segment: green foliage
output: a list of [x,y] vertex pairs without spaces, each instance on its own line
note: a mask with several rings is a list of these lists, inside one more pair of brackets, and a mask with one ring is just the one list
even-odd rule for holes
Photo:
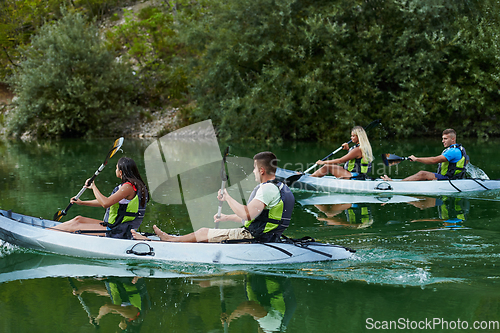
[[74,9],[78,9],[87,14],[90,19],[101,19],[105,16],[110,14],[111,10],[117,6],[135,1],[113,0],[73,0],[69,1],[63,0],[2,0],[0,3],[0,81],[12,74],[12,71],[20,60],[20,54],[17,48],[29,44],[31,36],[37,32],[44,24],[60,18],[61,14],[60,7],[72,5]]
[[116,52],[123,52],[123,60],[134,64],[141,84],[140,96],[142,105],[160,106],[166,103],[175,105],[186,100],[188,79],[184,69],[178,60],[187,57],[192,57],[194,50],[187,49],[177,38],[179,27],[176,17],[179,11],[185,12],[192,19],[201,12],[192,13],[190,1],[164,2],[142,8],[138,13],[125,10],[125,22],[107,33],[107,37]]
[[18,98],[16,102],[17,108],[11,113],[8,125],[10,133],[19,135],[28,130],[38,137],[71,136],[89,135],[95,133],[103,134],[110,130],[112,122],[124,121],[132,109],[132,102],[134,98],[134,77],[129,67],[116,61],[113,53],[108,50],[96,26],[87,24],[85,16],[77,13],[65,12],[65,16],[55,23],[45,25],[33,39],[31,46],[22,51],[25,60],[21,63],[10,81]]
[[342,136],[355,124],[366,124],[379,117],[393,135],[402,136],[453,127],[465,134],[500,134],[500,128],[495,120],[499,111],[498,70],[499,66],[498,33],[499,6],[496,1],[396,0],[339,1],[329,2],[310,0],[223,0],[213,2],[201,20],[184,22],[186,27],[182,32],[183,41],[204,54],[192,63],[195,79],[191,91],[199,106],[192,115],[196,119],[212,118],[223,138],[253,138],[272,141],[285,138],[326,140]]

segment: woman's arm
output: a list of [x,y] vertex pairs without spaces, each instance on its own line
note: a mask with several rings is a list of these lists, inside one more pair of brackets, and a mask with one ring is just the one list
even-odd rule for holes
[[95,184],[95,181],[91,185],[91,189],[93,190],[94,194],[99,205],[104,208],[108,208],[113,205],[119,202],[120,200],[125,199],[132,200],[136,194],[131,184],[126,183],[122,184],[119,190],[113,194],[109,197],[104,196],[99,190]]
[[362,157],[362,153],[360,148],[356,147],[349,152],[347,154],[340,158],[332,160],[320,161],[322,160],[320,160],[315,163],[319,165],[330,164],[341,164],[353,159],[357,159]]
[[101,207],[101,206],[97,200],[89,200],[83,201],[74,197],[70,200],[71,203],[84,206],[95,207]]

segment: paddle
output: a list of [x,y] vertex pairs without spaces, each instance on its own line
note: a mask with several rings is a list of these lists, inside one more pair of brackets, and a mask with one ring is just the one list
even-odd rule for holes
[[[84,301],[81,295],[77,293],[76,295],[86,313],[87,313],[89,319],[94,327],[99,328],[99,326],[96,321],[92,316],[89,308]],[[78,290],[78,289],[74,283],[72,278],[68,276],[68,280],[71,286],[76,293]]]
[[[301,178],[301,177],[309,172],[314,169],[317,165],[316,162],[315,164],[306,170],[302,173],[295,175],[293,175],[289,177],[284,180],[287,185],[289,186]],[[368,125],[364,128],[366,133],[367,132],[376,127],[381,123],[381,119],[378,119],[373,121]],[[326,160],[333,155],[339,152],[343,148],[341,145],[340,147],[322,159],[321,158],[321,162]],[[353,141],[349,139],[348,144],[349,144]]]
[[[226,172],[226,159],[229,152],[229,145],[225,150],[223,154],[222,164],[220,173],[222,182],[221,187],[221,194],[223,195],[224,193],[225,185],[228,179]],[[220,218],[223,204],[223,201],[219,200],[218,212],[217,213],[217,218]],[[218,229],[219,225],[219,222],[216,222],[215,228]]]
[[[104,168],[107,164],[109,159],[120,149],[123,143],[124,139],[123,137],[118,138],[120,139],[115,140],[112,149],[108,153],[104,161],[91,178],[87,183],[80,191],[75,197],[77,199],[81,196],[86,189],[86,186],[89,186]],[[63,216],[67,215],[67,212],[70,208],[74,204],[70,202],[64,210],[60,210],[54,215],[53,220],[56,221],[60,221]]]
[[386,166],[390,166],[395,165],[403,161],[408,160],[412,161],[411,160],[409,157],[402,157],[392,154],[382,154],[382,158],[383,162]]
[[228,331],[228,327],[229,325],[227,321],[227,317],[226,310],[227,312],[226,304],[223,291],[223,280],[224,282],[223,278],[221,281],[220,288],[221,310],[223,315],[225,315],[225,317],[223,321],[224,333],[227,333]]

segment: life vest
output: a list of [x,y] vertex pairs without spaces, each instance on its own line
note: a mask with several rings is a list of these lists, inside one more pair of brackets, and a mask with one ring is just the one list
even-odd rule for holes
[[345,210],[345,213],[347,217],[347,221],[351,224],[365,224],[371,222],[372,219],[371,212],[368,206],[364,205],[352,204],[351,207]]
[[453,144],[442,151],[441,156],[447,151],[451,149],[456,148],[460,149],[462,156],[460,160],[456,163],[452,163],[448,161],[440,163],[438,166],[437,173],[442,175],[450,179],[461,179],[465,177],[465,170],[466,166],[469,161],[469,157],[466,153],[465,148],[460,144]]
[[[252,235],[256,239],[263,242],[274,242],[278,240],[285,229],[289,226],[295,201],[294,197],[288,186],[276,180],[272,180],[265,183],[271,183],[278,187],[280,194],[280,199],[279,203],[270,209],[266,208],[253,220],[245,222],[245,227]],[[257,191],[262,184],[259,184],[250,195],[249,202],[255,197]]]
[[[130,230],[139,228],[143,220],[146,207],[141,207],[139,197],[137,194],[137,188],[129,182],[123,184],[125,184],[131,184],[136,194],[132,200],[123,199],[113,205],[106,210],[106,213],[102,224],[110,229],[106,234],[107,237],[118,238],[131,239],[132,237]],[[121,184],[115,187],[111,195],[117,192],[122,185]]]
[[151,304],[145,283],[141,278],[134,283],[132,278],[111,277],[106,279],[105,284],[108,294],[111,298],[112,304],[119,305],[124,307],[129,306],[134,306],[138,311],[133,318],[128,318],[128,322],[137,321],[142,321],[143,315],[151,306]]
[[[363,156],[362,158],[354,159],[347,161],[344,165],[344,169],[348,170],[347,171],[356,173],[361,174],[366,174],[370,172],[372,167],[372,163],[367,161]],[[350,147],[349,152],[354,149],[360,146],[357,144],[351,148]]]
[[289,279],[283,278],[271,277],[263,275],[249,275],[245,282],[245,286],[247,298],[249,301],[253,301],[264,307],[269,314],[273,314],[274,324],[275,331],[284,332],[290,321],[296,309],[297,305],[292,286]]
[[453,219],[458,219],[464,221],[469,210],[470,204],[468,200],[464,198],[452,197],[447,197],[445,196],[441,198],[442,204],[437,206],[440,219],[446,220]]

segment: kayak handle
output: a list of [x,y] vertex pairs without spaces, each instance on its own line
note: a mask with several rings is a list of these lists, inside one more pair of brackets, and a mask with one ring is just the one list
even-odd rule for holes
[[393,190],[392,186],[387,182],[382,182],[378,184],[377,185],[374,189],[376,190],[391,191]]
[[[127,254],[132,254],[140,256],[145,256],[149,255],[153,256],[155,255],[154,250],[149,244],[142,242],[138,243],[136,243],[132,248],[126,251]],[[134,250],[137,246],[141,247],[141,245],[143,245],[147,246],[147,250],[139,251]]]

